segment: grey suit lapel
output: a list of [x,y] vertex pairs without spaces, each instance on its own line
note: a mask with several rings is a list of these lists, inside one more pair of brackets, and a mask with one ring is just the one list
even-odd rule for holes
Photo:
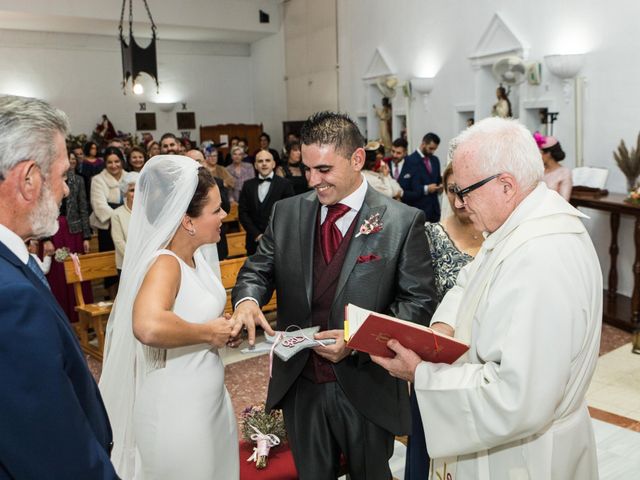
[[360,228],[364,221],[379,212],[381,219],[386,209],[386,205],[375,205],[373,198],[371,187],[369,187],[362,207],[356,219],[356,226],[344,260],[334,298],[334,303],[339,298],[344,287],[352,271],[356,264],[358,257],[364,253],[370,235],[361,235],[356,237]]
[[302,267],[306,293],[309,307],[311,309],[313,289],[313,266],[314,242],[319,204],[315,192],[314,192],[302,198],[299,216],[300,242],[301,263]]

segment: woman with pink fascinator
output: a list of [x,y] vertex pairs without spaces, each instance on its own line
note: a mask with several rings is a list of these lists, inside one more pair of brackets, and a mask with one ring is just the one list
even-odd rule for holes
[[549,189],[556,190],[565,200],[569,201],[572,189],[572,177],[570,168],[561,166],[559,162],[565,158],[565,153],[562,149],[560,144],[556,138],[552,136],[544,136],[537,132],[535,132],[534,137],[539,146],[544,166],[544,174],[543,179]]

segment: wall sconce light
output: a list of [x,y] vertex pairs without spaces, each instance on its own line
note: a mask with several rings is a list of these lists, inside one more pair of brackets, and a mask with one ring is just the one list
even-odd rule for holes
[[565,103],[568,103],[571,97],[571,81],[577,77],[584,64],[584,54],[568,54],[564,55],[548,55],[544,57],[545,64],[551,73],[557,77],[563,80],[564,84],[563,89]]
[[413,78],[411,81],[411,89],[422,95],[423,104],[425,109],[427,109],[428,98],[433,88],[434,82],[434,77],[425,78],[427,77],[420,78]]

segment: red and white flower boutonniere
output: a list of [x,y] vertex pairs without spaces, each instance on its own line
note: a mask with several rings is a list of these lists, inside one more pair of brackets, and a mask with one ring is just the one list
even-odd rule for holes
[[356,238],[362,235],[368,235],[374,233],[380,232],[383,228],[383,224],[380,220],[380,215],[381,214],[377,213],[364,220],[364,223],[360,227],[358,232],[355,236]]

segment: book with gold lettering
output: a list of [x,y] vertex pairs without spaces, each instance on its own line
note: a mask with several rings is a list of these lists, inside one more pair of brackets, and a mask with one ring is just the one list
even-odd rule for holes
[[444,363],[451,364],[468,350],[468,345],[454,338],[444,335],[425,326],[399,319],[362,308],[349,303],[345,308],[344,334],[347,347],[370,354],[385,357],[393,357],[395,353],[386,346],[389,339],[397,339],[404,347],[412,350],[424,360],[435,363]]

